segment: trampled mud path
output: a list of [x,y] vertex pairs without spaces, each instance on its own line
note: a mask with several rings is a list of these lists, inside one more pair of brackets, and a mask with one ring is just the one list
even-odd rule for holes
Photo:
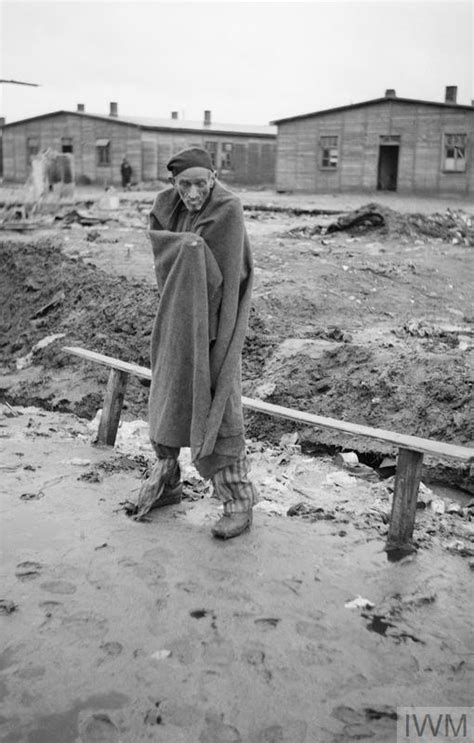
[[[469,706],[473,675],[471,610],[466,601],[472,580],[469,561],[446,549],[448,516],[439,519],[433,536],[423,530],[427,514],[420,514],[418,536],[431,538],[430,547],[399,563],[389,563],[383,550],[387,497],[381,484],[360,481],[335,468],[328,459],[308,459],[286,449],[272,450],[256,444],[251,446],[253,475],[262,497],[250,532],[225,544],[210,537],[210,525],[219,513],[218,503],[193,485],[182,505],[153,512],[148,523],[136,523],[126,517],[120,503],[135,496],[140,484],[141,458],[133,468],[133,452],[143,458],[150,454],[141,428],[118,441],[124,453],[90,446],[91,430],[85,421],[67,414],[3,407],[1,420],[2,480],[2,566],[0,686],[2,700],[1,739],[5,743],[90,743],[97,741],[188,743],[342,743],[351,739],[395,743],[397,705]],[[304,503],[300,516],[287,517],[288,507]]]

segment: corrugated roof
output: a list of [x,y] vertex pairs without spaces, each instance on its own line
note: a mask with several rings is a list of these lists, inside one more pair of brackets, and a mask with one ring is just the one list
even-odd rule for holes
[[155,129],[182,132],[191,132],[200,133],[207,132],[215,134],[227,134],[248,135],[260,137],[276,136],[277,130],[275,126],[233,124],[229,123],[213,123],[204,125],[203,121],[192,121],[180,119],[125,116],[113,116],[88,112],[60,110],[11,122],[4,126],[8,128],[15,125],[59,115],[64,114],[96,119],[121,124],[136,126],[140,128],[153,130]]
[[397,103],[417,105],[425,105],[438,107],[443,109],[448,108],[459,110],[465,110],[474,111],[474,106],[454,103],[450,103],[403,98],[396,96],[385,96],[383,97],[337,107],[317,111],[278,119],[271,122],[271,124],[278,125],[282,123],[319,116],[330,113],[342,112],[342,111],[360,108],[383,103]]

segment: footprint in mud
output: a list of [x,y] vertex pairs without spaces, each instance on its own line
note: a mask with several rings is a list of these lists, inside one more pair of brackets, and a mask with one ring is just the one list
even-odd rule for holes
[[307,643],[304,648],[302,648],[295,653],[295,657],[300,665],[307,667],[315,665],[323,666],[332,664],[338,655],[341,655],[341,651],[337,648],[327,645],[320,644],[316,647],[313,643]]
[[345,705],[339,705],[332,710],[331,715],[345,724],[341,734],[335,736],[335,743],[353,739],[360,739],[371,738],[375,736],[375,729],[377,732],[377,737],[381,738],[387,734],[392,735],[396,733],[396,727],[397,713],[395,709],[387,705],[382,705],[378,708],[372,707],[368,707],[358,710],[352,708]]
[[326,634],[326,628],[320,624],[315,623],[317,622],[301,621],[297,621],[295,629],[297,634],[306,638],[310,640],[319,640],[322,636]]
[[64,614],[65,609],[62,603],[58,601],[51,600],[47,600],[39,603],[39,607],[45,611],[45,617],[49,618],[58,614]]
[[151,563],[145,559],[143,562],[138,562],[134,559],[130,557],[126,557],[119,560],[119,566],[122,568],[126,568],[132,570],[136,577],[142,580],[144,584],[151,588],[155,588],[158,586],[162,586],[168,589],[168,585],[164,580],[166,573],[166,569],[163,564]]
[[123,647],[121,643],[116,641],[110,641],[100,645],[100,647],[106,654],[110,656],[115,657],[121,654],[123,650]]
[[167,548],[163,547],[155,547],[143,553],[143,562],[147,564],[154,563],[161,565],[165,562],[169,562],[169,560],[175,557],[175,552]]
[[213,715],[206,715],[206,725],[199,737],[199,743],[241,743],[242,738],[238,729],[233,726],[225,724],[221,716]]
[[255,625],[259,628],[265,631],[276,628],[281,620],[280,618],[272,617],[264,617],[262,618],[258,618],[254,620]]
[[118,729],[107,714],[100,713],[95,713],[80,726],[80,739],[81,743],[120,743],[120,734]]
[[88,611],[80,611],[63,618],[61,624],[67,630],[71,630],[79,638],[90,640],[100,638],[108,630],[108,623],[107,619]]
[[272,678],[272,673],[266,665],[265,661],[266,657],[263,647],[264,646],[257,645],[251,646],[245,649],[242,654],[242,660],[255,669],[258,674],[262,677],[265,682],[269,683]]
[[30,666],[25,668],[18,671],[16,675],[20,678],[24,680],[28,680],[42,678],[45,674],[47,668],[40,666]]
[[175,584],[175,587],[180,590],[182,590],[188,593],[197,593],[203,591],[202,587],[199,583],[192,581],[182,581]]
[[41,573],[43,567],[40,563],[32,561],[25,561],[20,563],[16,566],[15,575],[19,580],[23,581],[32,580],[38,577]]
[[190,727],[199,723],[202,718],[202,711],[195,707],[185,704],[180,704],[167,700],[159,707],[162,715],[163,723],[167,725],[170,724],[179,727]]
[[167,644],[168,649],[170,650],[173,658],[183,665],[190,665],[195,661],[197,653],[196,645],[188,638],[181,638],[173,641]]
[[211,665],[226,666],[230,665],[234,659],[234,650],[229,640],[218,636],[210,642],[206,641],[202,642],[203,650],[203,660]]
[[21,646],[13,647],[7,647],[0,655],[0,672],[9,668],[13,666],[17,663],[17,653],[19,653],[21,649]]
[[75,585],[67,581],[61,580],[53,580],[40,584],[41,589],[50,593],[57,594],[72,594],[76,592],[77,588]]
[[300,720],[291,720],[274,724],[258,731],[255,735],[250,737],[250,743],[304,743],[307,735],[307,722]]

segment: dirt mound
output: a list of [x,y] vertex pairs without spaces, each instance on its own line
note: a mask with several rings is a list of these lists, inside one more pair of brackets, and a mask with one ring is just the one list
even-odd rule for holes
[[[78,400],[71,401],[64,386],[60,395],[53,395],[47,381],[64,381],[64,377],[57,377],[57,370],[70,370],[71,379],[77,374],[83,374],[86,366],[61,350],[63,345],[76,345],[143,366],[149,366],[149,343],[159,297],[156,289],[151,285],[107,273],[79,258],[67,257],[61,250],[61,239],[46,237],[32,242],[12,241],[2,244],[0,255],[1,264],[0,291],[3,301],[0,323],[0,362],[6,371],[19,371],[20,381],[8,389],[7,397],[12,402],[38,403],[92,417],[100,406],[108,375],[107,369],[94,365],[87,365],[85,381],[89,389],[84,389]],[[265,334],[263,322],[253,308],[244,355],[244,375],[249,378],[257,377],[273,344]],[[143,384],[132,377],[127,394],[127,408],[131,415],[146,416],[148,392]],[[28,372],[31,366],[44,369],[37,377]],[[21,380],[21,370],[25,370],[25,380]]]
[[438,213],[427,215],[419,213],[403,214],[377,203],[370,203],[351,212],[342,215],[335,221],[325,226],[320,224],[310,225],[290,231],[291,235],[295,237],[306,237],[316,235],[332,234],[336,232],[345,231],[352,235],[364,234],[375,229],[380,235],[403,236],[412,238],[421,237],[437,238],[447,242],[470,246],[474,246],[474,223],[472,217],[461,210],[453,210],[448,208],[445,213]]

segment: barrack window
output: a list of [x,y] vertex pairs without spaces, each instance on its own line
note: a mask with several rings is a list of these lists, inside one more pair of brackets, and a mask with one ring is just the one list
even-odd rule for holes
[[444,170],[450,172],[464,172],[466,169],[466,134],[444,134]]
[[327,136],[325,135],[320,137],[321,161],[321,168],[336,169],[338,165],[338,159],[339,155],[338,146],[338,136]]
[[110,139],[97,139],[96,142],[97,164],[100,166],[110,165]]
[[221,158],[221,170],[232,170],[234,166],[233,165],[233,143],[223,143],[222,147]]

